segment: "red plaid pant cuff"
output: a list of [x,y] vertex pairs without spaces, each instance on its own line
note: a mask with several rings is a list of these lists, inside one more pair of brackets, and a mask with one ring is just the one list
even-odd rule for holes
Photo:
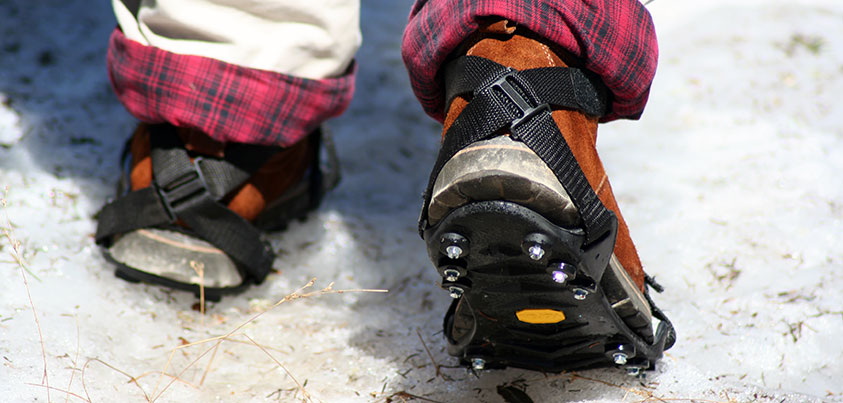
[[302,139],[328,118],[340,115],[350,103],[354,87],[355,64],[342,77],[313,80],[239,66],[206,57],[176,54],[130,40],[117,28],[111,35],[107,58],[110,80],[118,98],[131,114],[142,121],[152,123],[169,123],[179,127],[191,127],[202,131],[218,141],[281,146],[289,146]]
[[586,68],[598,74],[614,95],[610,113],[602,121],[624,118],[637,119],[644,109],[656,68],[658,53],[656,37],[650,14],[638,0],[540,0],[524,1],[502,0],[416,0],[403,38],[402,55],[409,71],[411,84],[416,95],[426,112],[435,119],[442,121],[445,108],[442,89],[438,74],[440,67],[471,34],[477,31],[480,22],[489,17],[499,17],[507,19],[534,32],[583,60]]

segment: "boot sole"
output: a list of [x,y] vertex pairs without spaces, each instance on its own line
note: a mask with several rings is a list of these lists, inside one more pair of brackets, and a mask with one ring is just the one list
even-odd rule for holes
[[[133,283],[142,282],[191,292],[199,299],[204,292],[205,300],[218,301],[225,295],[238,294],[254,283],[240,278],[226,281],[229,285],[220,287],[208,286],[200,286],[199,273],[190,273],[191,278],[183,278],[185,271],[176,266],[189,267],[190,262],[202,262],[203,266],[229,275],[238,273],[237,265],[220,250],[212,245],[192,235],[185,229],[175,227],[167,229],[153,228],[129,232],[115,241],[111,247],[103,250],[105,258],[115,265],[115,276]],[[266,231],[282,231],[292,219],[305,220],[307,216],[314,208],[310,207],[305,197],[298,197],[265,210],[261,217],[267,217],[263,223],[271,223],[271,226],[259,226]],[[221,277],[209,273],[206,278],[219,282]],[[288,209],[292,205],[299,208],[295,210]]]
[[[454,155],[443,167],[435,181],[427,217],[430,226],[424,234],[430,257],[443,279],[442,287],[456,298],[445,318],[445,330],[449,343],[449,353],[460,358],[462,365],[487,368],[518,367],[552,372],[623,364],[632,372],[650,368],[661,355],[672,328],[669,323],[654,326],[652,306],[610,250],[581,250],[584,239],[578,211],[552,171],[531,149],[505,135],[472,144]],[[541,245],[540,255],[529,248]],[[448,247],[459,246],[459,255]]]
[[[629,295],[619,300],[616,294],[628,290],[622,283],[631,281],[620,266],[611,264],[600,279],[583,270],[580,247],[584,238],[582,230],[561,228],[529,208],[507,201],[480,201],[458,207],[424,233],[429,255],[443,277],[442,288],[449,291],[455,299],[445,319],[445,333],[449,343],[448,353],[460,358],[461,364],[477,369],[514,367],[550,372],[622,365],[633,375],[654,367],[655,361],[661,357],[672,328],[667,321],[658,323],[656,333],[652,333],[648,306],[646,313],[638,310]],[[566,281],[558,282],[561,277],[553,271],[566,272]],[[563,270],[557,264],[562,262],[572,265]],[[449,248],[458,245],[461,253]],[[531,247],[541,245],[541,253]],[[457,312],[457,304],[467,305]]]

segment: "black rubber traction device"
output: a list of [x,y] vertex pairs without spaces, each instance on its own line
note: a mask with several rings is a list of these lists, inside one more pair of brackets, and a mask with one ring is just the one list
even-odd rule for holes
[[[184,233],[202,239],[202,235],[173,223],[176,216],[170,211],[170,222],[155,222],[151,225],[139,223],[115,230],[125,219],[118,209],[106,218],[102,215],[109,203],[98,214],[97,243],[101,244],[104,257],[116,266],[115,275],[130,282],[141,282],[161,285],[194,293],[198,299],[203,291],[206,300],[218,301],[225,295],[240,293],[253,284],[260,284],[269,272],[274,255],[268,243],[263,237],[263,232],[284,230],[293,219],[304,220],[308,213],[318,208],[325,193],[334,188],[340,180],[339,163],[332,137],[327,129],[320,127],[310,134],[306,141],[310,141],[313,154],[310,166],[304,178],[267,206],[261,214],[250,224],[243,220],[242,227],[261,236],[256,242],[264,247],[267,255],[264,269],[256,275],[255,270],[240,262],[236,262],[244,280],[239,286],[223,288],[206,287],[202,291],[197,284],[187,284],[150,274],[128,266],[114,259],[109,250],[114,235],[129,230],[151,226]],[[240,185],[272,155],[282,149],[240,145],[237,157],[252,167],[244,172],[236,172],[237,165],[209,158],[205,159],[220,166],[207,179],[211,182],[205,183],[197,158],[190,166],[196,166],[197,178],[202,178],[201,183],[204,192],[193,192],[188,195],[194,198],[209,194],[208,185],[217,182],[227,184],[232,189]],[[129,173],[129,153],[131,138],[126,142],[121,159],[124,170],[117,186],[118,198],[130,194]],[[150,131],[174,130],[165,125],[153,125]],[[151,204],[152,213],[162,209],[155,198]],[[157,214],[135,214],[146,219]],[[219,199],[230,190],[217,191]],[[225,250],[227,246],[231,249],[230,245],[216,245]],[[170,135],[165,138],[174,138],[174,133],[164,133]],[[183,146],[179,146],[179,152],[183,152]],[[150,206],[131,206],[138,208]],[[229,210],[221,205],[220,209]],[[243,235],[235,231],[235,235]]]
[[[551,372],[623,365],[632,376],[654,367],[654,363],[673,342],[675,336],[671,323],[653,306],[653,314],[661,320],[655,334],[634,330],[612,309],[601,281],[610,281],[613,276],[603,274],[604,267],[596,267],[595,263],[604,261],[612,251],[611,246],[596,250],[582,251],[585,235],[581,229],[567,229],[557,226],[528,208],[507,201],[486,201],[472,203],[453,210],[435,226],[428,228],[424,233],[429,255],[443,277],[442,288],[448,290],[455,299],[445,318],[445,334],[449,343],[449,354],[460,358],[461,363],[476,369],[514,367]],[[562,319],[555,323],[535,324],[519,320],[517,313],[549,309]],[[568,264],[564,283],[555,281],[553,272],[559,270],[561,262]],[[533,249],[537,244],[541,250]]]

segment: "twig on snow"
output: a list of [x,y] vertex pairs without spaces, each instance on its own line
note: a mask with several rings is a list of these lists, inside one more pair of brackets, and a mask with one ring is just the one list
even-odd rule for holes
[[45,345],[42,330],[36,309],[34,305],[27,277],[27,272],[38,278],[26,268],[24,264],[21,249],[21,242],[15,237],[11,222],[8,215],[7,204],[8,190],[8,186],[4,188],[4,197],[0,199],[0,205],[2,205],[7,226],[3,228],[3,234],[9,243],[12,249],[12,256],[18,264],[25,288],[30,306],[38,332],[39,339],[43,364],[42,384],[46,386],[48,402],[51,402],[50,388]]

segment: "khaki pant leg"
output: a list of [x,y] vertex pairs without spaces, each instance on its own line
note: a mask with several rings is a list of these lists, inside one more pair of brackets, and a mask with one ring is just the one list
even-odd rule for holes
[[304,78],[319,79],[339,76],[345,73],[361,42],[359,23],[359,0],[111,0],[119,25],[129,39],[174,53],[203,56],[246,67],[271,71]]

